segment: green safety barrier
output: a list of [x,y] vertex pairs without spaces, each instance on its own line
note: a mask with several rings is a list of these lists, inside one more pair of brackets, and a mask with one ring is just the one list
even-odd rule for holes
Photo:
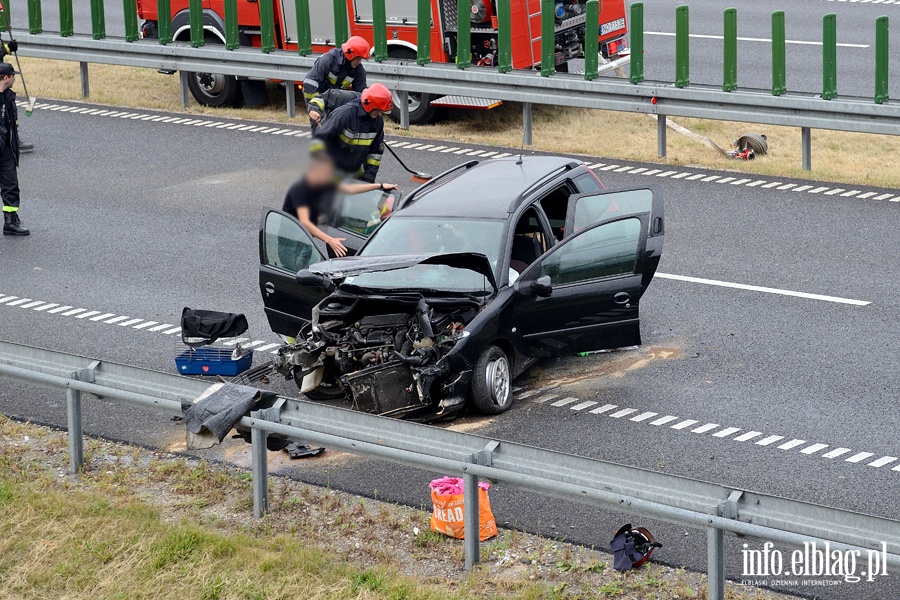
[[541,17],[542,21],[541,44],[541,76],[548,77],[555,73],[555,0],[541,0]]
[[96,40],[104,39],[106,37],[105,22],[105,12],[103,0],[91,0],[92,37]]
[[418,0],[417,23],[417,64],[424,65],[430,63],[431,33],[431,22],[432,18],[431,9],[431,0]]
[[72,0],[60,0],[60,36],[65,37],[74,36],[74,22],[73,15]]
[[335,29],[335,45],[340,46],[344,44],[349,37],[349,25],[346,0],[333,0],[333,5]]
[[690,85],[689,68],[689,52],[690,48],[689,31],[689,8],[685,4],[676,8],[676,68],[675,87],[679,88],[683,88]]
[[458,12],[457,17],[457,48],[456,63],[458,68],[463,69],[467,68],[471,66],[471,0],[458,0],[457,5]]
[[374,53],[373,57],[376,62],[382,62],[388,58],[387,37],[387,26],[385,0],[372,0],[373,14]]
[[584,78],[589,81],[598,78],[599,58],[599,4],[598,0],[588,0],[585,6],[586,21],[585,24],[585,69]]
[[141,38],[138,31],[138,22],[136,0],[123,0],[124,12],[125,38],[126,42],[133,42]]
[[737,10],[734,8],[725,9],[724,18],[724,59],[723,82],[723,91],[729,92],[737,89],[737,55],[738,51],[737,34]]
[[499,73],[506,73],[512,71],[512,56],[511,25],[510,2],[497,2],[498,15],[497,13],[498,25],[498,54],[497,65]]
[[786,93],[786,47],[785,24],[785,15],[784,11],[777,11],[772,14],[772,94],[776,96],[782,95]]
[[636,2],[631,5],[631,45],[630,68],[630,79],[631,83],[636,84],[644,81],[644,5],[640,2]]
[[875,87],[875,96],[874,101],[879,104],[886,103],[889,99],[889,19],[886,15],[876,19],[876,61],[875,74],[876,78]]
[[157,0],[157,19],[159,44],[165,45],[172,42],[172,34],[171,25],[172,21],[171,14],[171,7],[170,0]]
[[823,16],[823,88],[822,99],[829,100],[837,97],[837,50],[836,27],[836,16],[833,12]]
[[28,0],[29,34],[39,34],[43,32],[42,25],[42,19],[41,0]]
[[8,7],[9,0],[7,1],[0,10],[0,31],[7,31],[9,28],[7,15]]
[[306,56],[312,53],[311,22],[310,17],[309,0],[296,0],[296,15],[298,31],[298,53],[302,56]]
[[230,50],[234,50],[240,47],[237,0],[224,0],[225,49]]
[[191,46],[195,48],[201,47],[205,45],[203,22],[203,0],[189,0],[189,12],[190,34]]
[[259,7],[261,31],[261,51],[264,53],[271,53],[276,49],[275,36],[274,13],[273,3],[269,1],[258,2]]

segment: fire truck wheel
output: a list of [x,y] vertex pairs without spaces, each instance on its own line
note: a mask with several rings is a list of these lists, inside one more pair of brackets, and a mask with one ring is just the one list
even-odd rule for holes
[[[409,118],[410,124],[426,124],[435,120],[437,116],[437,109],[429,104],[436,97],[430,94],[416,93],[408,93],[409,103]],[[389,53],[390,59],[403,60],[410,60],[414,61],[417,57],[417,53],[411,49],[407,48],[390,48]],[[392,91],[394,108],[389,116],[396,122],[400,122],[400,98],[398,93]]]
[[240,81],[236,77],[227,75],[195,72],[188,72],[187,76],[189,89],[197,102],[203,105],[217,107],[237,107],[242,104],[243,98]]

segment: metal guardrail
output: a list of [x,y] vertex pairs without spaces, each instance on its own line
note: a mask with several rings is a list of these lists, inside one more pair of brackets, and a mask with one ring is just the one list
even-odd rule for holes
[[[831,550],[885,553],[886,566],[900,567],[900,522],[892,520],[754,492],[514,443],[282,397],[269,409],[255,411],[240,421],[240,426],[251,430],[254,513],[258,518],[268,510],[266,438],[270,433],[362,456],[441,473],[460,475],[465,478],[465,559],[467,569],[479,561],[477,480],[485,479],[545,496],[651,518],[708,531],[709,599],[724,599],[724,533],[802,549],[805,543],[830,544]],[[66,390],[71,473],[78,473],[83,466],[81,408],[84,393],[170,414],[181,414],[183,403],[192,401],[209,388],[209,382],[0,341],[0,379],[13,379]]]

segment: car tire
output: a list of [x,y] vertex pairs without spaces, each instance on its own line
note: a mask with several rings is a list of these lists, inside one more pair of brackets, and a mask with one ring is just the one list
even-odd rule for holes
[[512,383],[512,372],[509,360],[505,353],[497,346],[491,345],[484,349],[475,366],[471,388],[471,399],[476,408],[484,414],[489,415],[501,414],[510,408],[513,402]]
[[[434,95],[421,93],[415,93],[411,92],[408,94],[409,104],[409,121],[411,125],[425,124],[433,122],[436,118],[438,114],[438,110],[430,104],[435,97]],[[402,60],[410,60],[415,61],[417,57],[417,53],[411,49],[407,48],[395,48],[390,50],[389,55],[391,59]],[[396,122],[400,122],[401,115],[400,108],[400,97],[398,93],[392,90],[394,108],[390,114],[391,119]]]
[[[326,367],[321,384],[313,390],[308,391],[303,394],[313,401],[330,401],[340,399],[344,397],[343,390],[335,377],[331,375],[330,369]],[[294,379],[298,389],[302,389],[303,377],[299,377],[299,371],[294,369]]]
[[202,105],[214,107],[240,107],[243,102],[243,95],[240,81],[235,76],[195,72],[187,72],[188,87],[196,101]]

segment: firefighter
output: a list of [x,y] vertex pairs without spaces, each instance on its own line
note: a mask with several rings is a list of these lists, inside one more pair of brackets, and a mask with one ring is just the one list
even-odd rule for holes
[[367,87],[365,68],[360,63],[368,57],[370,47],[367,41],[359,36],[352,36],[341,47],[332,49],[318,58],[303,83],[303,94],[308,107],[313,99],[333,88],[361,92]]
[[336,109],[342,106],[360,98],[361,93],[351,90],[343,90],[333,88],[318,96],[309,101],[308,106],[308,113],[313,136],[324,119]]
[[[5,43],[0,42],[0,61],[3,61],[7,55],[16,53],[18,48],[18,42],[12,38],[9,42]],[[19,153],[24,154],[34,152],[35,146],[20,139],[19,142]]]
[[15,75],[18,74],[9,63],[0,62],[0,195],[4,220],[3,235],[26,236],[31,232],[22,226],[18,213],[19,209],[19,188],[17,170],[19,159],[19,144],[17,126],[16,94],[11,88],[15,82]]
[[337,169],[345,175],[357,178],[369,183],[374,182],[380,167],[384,144],[384,122],[382,114],[391,111],[393,107],[391,92],[382,84],[374,84],[361,93],[360,97],[334,110],[318,129],[315,137],[309,146],[311,151],[325,150],[333,160]]

